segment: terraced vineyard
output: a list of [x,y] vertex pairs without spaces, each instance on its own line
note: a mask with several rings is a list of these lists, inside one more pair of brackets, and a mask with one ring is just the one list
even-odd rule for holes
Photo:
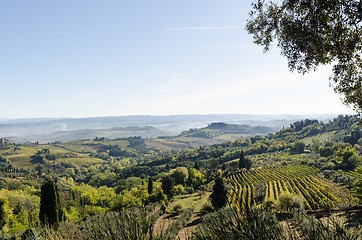
[[354,171],[348,171],[350,172],[345,172],[344,175],[345,175],[356,178],[361,178],[362,177],[362,173],[361,173]]
[[314,167],[303,165],[289,165],[285,166],[281,166],[258,169],[230,174],[228,178],[231,188],[229,199],[230,204],[239,208],[244,209],[253,205],[253,201],[255,194],[255,187],[258,182],[264,183],[265,187],[265,200],[277,200],[282,192],[287,192],[301,196],[304,200],[306,209],[318,209],[327,206],[335,206],[342,201],[339,197],[332,194],[330,190],[330,186],[328,186],[318,178],[314,176],[320,170]]

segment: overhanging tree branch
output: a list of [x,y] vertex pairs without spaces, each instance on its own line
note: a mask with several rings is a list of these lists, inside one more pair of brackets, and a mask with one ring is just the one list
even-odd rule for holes
[[330,78],[330,82],[336,92],[342,95],[342,99],[344,103],[351,106],[358,114],[362,114],[362,89],[361,85],[362,79],[362,61],[360,56],[362,52],[362,31],[361,27],[362,11],[362,2],[346,0],[294,0],[274,1],[257,0],[252,4],[253,9],[250,13],[250,17],[245,28],[253,37],[255,43],[264,47],[264,52],[268,51],[273,41],[276,40],[277,44],[281,51],[281,55],[287,57],[289,69],[304,74],[316,69],[321,65],[333,65],[332,74]]

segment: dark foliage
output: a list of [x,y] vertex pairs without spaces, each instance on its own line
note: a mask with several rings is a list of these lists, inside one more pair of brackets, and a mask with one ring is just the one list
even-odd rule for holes
[[241,169],[246,168],[248,170],[252,167],[252,163],[251,159],[247,157],[244,155],[244,151],[241,151],[240,153],[239,162],[238,166],[240,170]]
[[175,181],[171,176],[167,176],[162,179],[162,183],[161,187],[164,193],[165,194],[169,197],[172,197],[174,194],[174,189]]
[[153,190],[153,182],[151,176],[148,180],[148,194],[152,194]]
[[227,191],[226,189],[223,181],[222,178],[218,177],[215,179],[215,183],[213,187],[213,191],[211,195],[210,194],[211,202],[212,204],[215,209],[219,209],[225,206],[226,206],[227,200]]
[[40,209],[39,218],[43,225],[48,225],[48,226],[57,228],[62,218],[62,209],[60,203],[59,190],[57,185],[54,181],[50,180],[44,182],[41,188],[41,192]]

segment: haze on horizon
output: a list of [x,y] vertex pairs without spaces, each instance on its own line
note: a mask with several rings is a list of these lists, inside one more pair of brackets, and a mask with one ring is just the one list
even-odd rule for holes
[[73,117],[84,117],[138,115],[215,114],[336,114],[354,113],[342,104],[339,97],[329,86],[330,67],[326,66],[305,76],[289,72],[286,60],[280,56],[278,49],[273,49],[264,55],[261,48],[254,44],[244,28],[252,0],[241,1],[231,0],[224,1],[210,0],[190,1],[125,1],[111,0],[107,1],[83,0],[76,1],[66,0],[59,2],[42,0],[28,1],[0,1],[0,25],[2,32],[0,62],[1,105],[0,118]]

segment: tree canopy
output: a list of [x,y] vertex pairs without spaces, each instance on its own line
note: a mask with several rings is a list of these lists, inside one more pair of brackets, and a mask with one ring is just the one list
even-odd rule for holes
[[245,156],[243,150],[240,153],[239,161],[238,165],[239,169],[246,168],[248,171],[252,166],[252,162],[250,158],[246,157]]
[[210,196],[212,205],[215,209],[219,209],[225,206],[227,202],[227,191],[226,189],[223,181],[222,178],[218,177],[215,180],[215,184],[213,187],[213,191]]
[[57,185],[54,181],[50,180],[44,182],[41,188],[40,210],[39,214],[39,218],[42,223],[42,224],[46,225],[53,226],[57,228],[60,221],[61,221],[62,215],[62,211],[60,203],[59,190],[58,186]]
[[163,178],[161,182],[162,182],[162,183],[161,187],[164,193],[165,194],[169,197],[172,197],[174,194],[174,189],[175,181],[171,176],[167,176]]
[[148,194],[152,194],[153,190],[153,182],[151,177],[149,177],[148,182]]
[[361,57],[362,49],[362,41],[361,16],[362,2],[350,0],[335,0],[331,1],[319,0],[289,0],[277,1],[255,0],[252,5],[253,9],[250,13],[250,18],[247,23],[246,30],[253,35],[255,43],[264,47],[264,52],[268,51],[274,39],[277,39],[277,45],[281,50],[281,55],[288,59],[288,65],[291,71],[296,70],[301,73],[306,73],[312,70],[316,70],[318,66],[323,65],[332,64],[333,68],[330,82],[336,92],[342,95],[343,101],[346,105],[351,105],[357,113],[362,114],[362,61]]

